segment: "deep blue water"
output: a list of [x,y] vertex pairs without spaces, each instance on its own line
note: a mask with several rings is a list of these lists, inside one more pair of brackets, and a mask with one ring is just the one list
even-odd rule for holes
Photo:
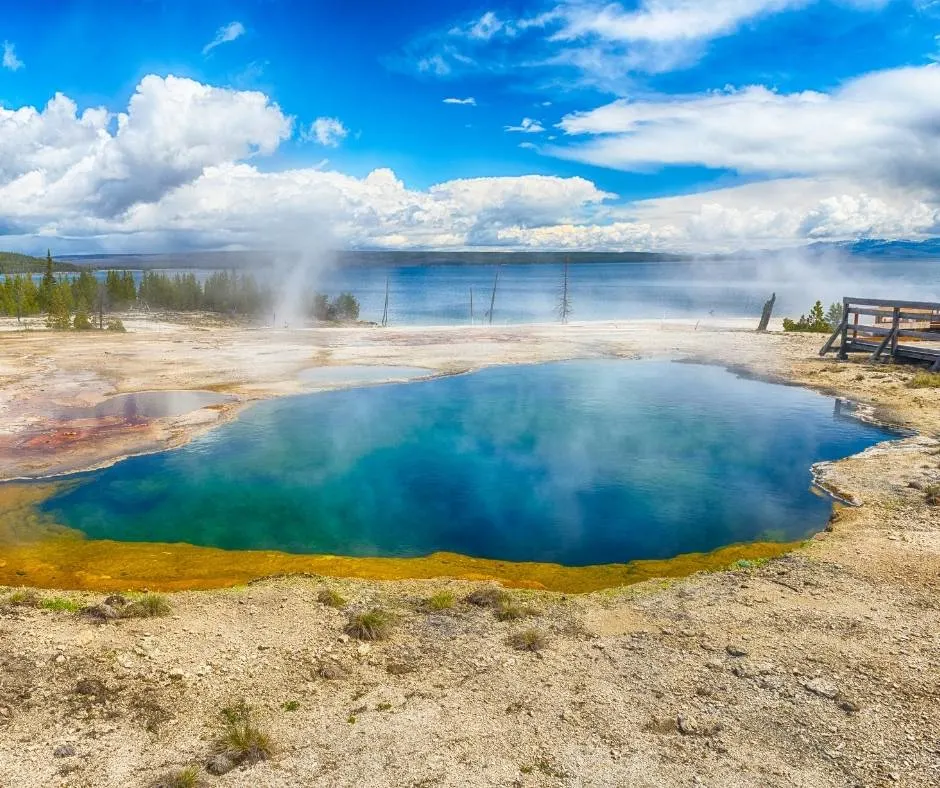
[[666,557],[749,540],[795,540],[824,528],[832,504],[811,490],[811,463],[850,455],[888,436],[882,430],[833,414],[834,400],[804,390],[741,379],[719,368],[669,363],[595,360],[496,368],[454,377],[298,396],[259,403],[237,419],[177,450],[129,459],[103,471],[81,475],[77,485],[43,504],[58,520],[95,538],[192,543],[211,546],[357,555],[415,556],[443,550],[496,559],[553,561],[577,565]]
[[[759,317],[763,303],[775,291],[778,297],[775,315],[795,317],[807,312],[817,298],[828,304],[847,296],[940,300],[940,280],[937,260],[888,260],[859,258],[806,260],[796,255],[763,260],[704,261],[676,263],[590,263],[569,266],[569,290],[573,320],[604,320],[683,317],[706,321],[711,317]],[[303,287],[333,294],[350,290],[361,302],[361,319],[379,322],[383,315],[386,277],[390,283],[389,316],[391,325],[470,324],[470,289],[474,292],[475,323],[483,324],[491,299],[496,266],[455,264],[420,266],[360,266],[321,270],[313,263],[300,270],[257,270],[257,278],[291,282],[291,289]],[[502,264],[493,313],[493,324],[555,321],[563,267],[554,264]],[[192,273],[204,281],[213,271],[204,269],[163,269],[166,274]],[[142,273],[135,271],[138,284]]]

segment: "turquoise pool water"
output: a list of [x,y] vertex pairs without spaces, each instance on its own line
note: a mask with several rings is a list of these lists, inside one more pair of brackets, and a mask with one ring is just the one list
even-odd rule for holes
[[468,375],[297,396],[258,403],[235,420],[177,450],[129,459],[107,469],[77,476],[75,486],[46,501],[43,507],[61,522],[97,538],[353,555],[416,556],[440,550],[514,561],[549,561],[580,565],[665,557],[753,540],[791,541],[824,528],[832,504],[811,490],[810,464],[851,454],[890,436],[880,429],[834,415],[834,400],[801,389],[742,379],[720,368],[670,363],[594,360],[495,368]]

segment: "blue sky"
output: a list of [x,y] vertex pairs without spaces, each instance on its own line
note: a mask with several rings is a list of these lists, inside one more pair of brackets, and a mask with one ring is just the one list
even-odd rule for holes
[[[73,249],[251,245],[271,242],[256,229],[244,229],[245,193],[234,206],[229,174],[255,194],[259,214],[280,203],[287,236],[313,223],[336,244],[352,246],[671,248],[786,243],[844,237],[927,237],[938,233],[940,176],[910,151],[922,150],[925,160],[937,152],[940,109],[936,95],[899,106],[895,97],[939,88],[940,3],[923,0],[644,0],[620,3],[585,0],[499,3],[429,2],[220,2],[43,0],[7,5],[0,21],[0,228],[11,246],[32,248],[51,234]],[[178,101],[194,84],[215,92],[209,106]],[[218,151],[192,154],[215,143],[199,133],[225,117]],[[72,120],[45,107],[57,93],[74,104]],[[249,92],[265,98],[243,122],[236,106]],[[98,107],[108,114],[91,133],[81,113]],[[117,190],[123,195],[102,209],[100,194]],[[349,210],[317,210],[327,198]],[[125,132],[119,131],[121,112],[132,118]],[[86,173],[93,158],[97,182]]]

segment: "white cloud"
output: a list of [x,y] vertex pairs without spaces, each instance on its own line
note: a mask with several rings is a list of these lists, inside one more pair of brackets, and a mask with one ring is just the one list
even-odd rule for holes
[[474,97],[461,98],[450,97],[443,99],[443,103],[447,104],[476,106],[476,101]]
[[241,22],[234,21],[218,29],[214,38],[202,50],[203,55],[206,55],[219,45],[233,41],[241,37],[247,31]]
[[[891,79],[879,90],[896,102],[880,107],[886,123],[900,125],[908,153],[900,153],[899,139],[879,140],[895,152],[876,159],[875,173],[885,170],[888,160],[922,168],[919,178],[893,179],[857,173],[844,174],[826,163],[851,155],[836,148],[827,155],[819,146],[778,140],[784,160],[806,159],[819,173],[696,194],[623,204],[585,178],[528,175],[451,180],[423,189],[410,188],[389,169],[379,168],[360,179],[328,168],[328,161],[278,172],[257,166],[255,158],[273,153],[291,133],[291,120],[263,94],[222,89],[179,78],[148,76],[140,82],[125,112],[113,115],[103,108],[79,109],[69,97],[58,94],[43,108],[0,109],[0,227],[6,235],[4,245],[123,251],[187,248],[305,246],[312,242],[350,247],[657,249],[714,251],[860,237],[917,238],[940,233],[940,191],[929,177],[931,146],[936,143],[936,115],[928,98],[933,83],[910,82],[906,91]],[[909,94],[920,96],[924,123],[899,122],[910,115],[889,111],[895,104],[907,106]],[[807,118],[763,118],[750,106],[754,122],[787,127],[813,126]],[[859,131],[854,114],[839,126],[851,148]],[[595,116],[589,124],[620,123],[619,115]],[[765,153],[750,151],[762,167]],[[872,146],[863,147],[864,155],[875,157]],[[673,119],[675,106],[662,117]]]
[[545,129],[539,121],[531,118],[525,117],[518,126],[505,126],[505,131],[509,132],[530,133],[541,133],[545,131]]
[[2,66],[7,70],[16,71],[24,67],[25,63],[17,57],[14,44],[4,40],[3,48]]
[[319,117],[311,123],[309,130],[302,132],[301,137],[306,141],[312,141],[327,147],[337,147],[348,136],[349,131],[338,118],[324,117]]
[[594,110],[566,116],[559,125],[567,135],[590,137],[589,141],[551,149],[556,155],[597,165],[629,170],[642,170],[669,165],[697,165],[734,170],[743,173],[779,176],[800,175],[852,177],[857,180],[928,185],[940,192],[940,65],[875,72],[849,81],[831,93],[812,92],[780,94],[759,86],[687,97],[662,97],[640,101],[617,101]]
[[[554,70],[554,81],[584,84],[621,95],[632,87],[632,76],[638,73],[661,73],[689,67],[700,61],[712,41],[738,33],[770,16],[801,10],[827,0],[640,0],[630,3],[607,0],[558,0],[547,12],[513,18],[500,17],[490,10],[480,17],[454,25],[444,35],[440,31],[420,36],[409,44],[397,60],[398,68],[416,69],[423,74],[445,78],[467,72],[497,72],[517,74],[523,69]],[[892,0],[837,0],[844,8],[861,13],[874,13]]]
[[26,216],[51,210],[80,211],[104,216],[117,214],[137,202],[158,200],[169,191],[198,177],[206,167],[259,154],[271,154],[282,140],[290,136],[292,121],[262,93],[214,88],[185,78],[148,76],[140,82],[125,113],[114,115],[102,108],[90,108],[79,114],[74,101],[59,93],[41,111],[29,106],[14,110],[0,108],[0,203],[10,212]]

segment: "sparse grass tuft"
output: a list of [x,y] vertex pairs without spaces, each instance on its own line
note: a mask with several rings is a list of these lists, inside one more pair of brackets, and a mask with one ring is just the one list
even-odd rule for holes
[[940,484],[931,484],[926,486],[924,490],[927,504],[933,506],[940,506]]
[[42,601],[39,595],[35,591],[22,589],[12,593],[6,600],[6,604],[11,606],[34,607],[39,607]]
[[50,598],[42,599],[39,605],[40,608],[56,612],[63,612],[76,613],[83,609],[83,605],[73,600],[62,597],[52,597]]
[[143,595],[135,601],[125,607],[121,612],[121,617],[134,618],[148,618],[164,616],[171,612],[172,608],[168,600],[164,595],[152,593],[148,593]]
[[544,632],[535,628],[530,628],[513,634],[509,637],[508,641],[511,646],[518,650],[536,652],[541,650],[546,647],[548,643],[548,639]]
[[393,618],[391,614],[380,608],[374,608],[368,611],[352,615],[345,629],[347,634],[360,640],[373,641],[386,639],[391,633]]
[[220,747],[237,765],[252,765],[270,758],[274,752],[274,745],[270,737],[253,722],[253,708],[242,700],[232,706],[223,709],[224,730],[219,742]]
[[767,563],[771,559],[764,557],[760,558],[748,559],[740,559],[732,563],[730,568],[735,569],[748,569],[761,567]]
[[287,712],[292,712],[296,711],[300,709],[300,704],[297,700],[292,700],[286,702],[282,704],[282,709]]
[[337,609],[345,607],[347,603],[343,596],[333,589],[324,587],[318,592],[317,601],[322,604]]
[[443,590],[434,594],[425,601],[425,605],[429,610],[437,612],[448,610],[454,607],[455,603],[455,598],[453,593],[449,591]]
[[916,389],[923,388],[940,388],[940,373],[923,372],[919,372],[907,383],[907,387]]
[[196,788],[203,784],[200,778],[198,769],[194,766],[190,766],[179,771],[170,773],[157,780],[153,785],[153,788]]
[[540,612],[529,606],[519,604],[510,598],[506,596],[496,608],[495,613],[496,618],[501,621],[512,621],[531,616],[538,616]]
[[506,592],[501,589],[494,586],[484,586],[473,591],[465,598],[468,603],[480,607],[497,608],[506,597]]

